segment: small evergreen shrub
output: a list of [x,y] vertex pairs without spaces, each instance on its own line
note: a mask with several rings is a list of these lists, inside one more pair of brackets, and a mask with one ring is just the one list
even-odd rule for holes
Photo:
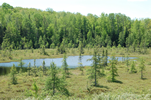
[[17,74],[16,68],[14,64],[13,65],[11,68],[10,74],[11,78],[11,83],[13,84],[17,84],[17,79],[15,75]]
[[136,62],[132,61],[131,66],[129,72],[130,73],[136,73],[137,71],[135,67],[135,63]]

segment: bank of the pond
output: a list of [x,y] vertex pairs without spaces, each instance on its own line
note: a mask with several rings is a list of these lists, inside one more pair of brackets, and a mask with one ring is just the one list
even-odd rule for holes
[[[36,66],[38,67],[42,66],[43,61],[45,61],[45,66],[48,66],[46,67],[50,66],[50,63],[53,62],[55,63],[57,67],[61,67],[62,65],[63,58],[46,58],[44,59],[35,59],[35,62],[34,61],[34,59],[30,59],[22,60],[25,64],[24,63],[23,67],[28,67],[28,65],[30,62],[32,67],[33,65],[34,67],[34,62]],[[67,60],[68,67],[71,68],[75,68],[79,66],[78,64],[79,62],[79,56],[68,56],[66,62]],[[83,54],[82,59],[81,61],[83,66],[90,66],[92,65],[92,61],[87,61],[87,60],[92,58],[94,56],[90,55],[84,55]],[[13,63],[16,67],[20,67],[18,66],[19,62],[9,62],[7,63],[0,63],[0,66],[6,67],[10,67],[13,66]],[[123,60],[127,58],[122,57],[115,57],[119,60],[117,61],[125,61]],[[129,59],[136,59],[136,57],[129,57]],[[108,56],[108,63],[110,58],[111,60],[110,56]]]
[[[35,61],[35,65],[38,67],[42,66],[43,61],[45,61],[45,65],[46,67],[50,67],[50,63],[53,62],[57,65],[57,67],[61,68],[62,64],[62,62],[63,58],[46,58],[44,59],[36,59]],[[13,63],[16,67],[18,72],[20,68],[19,65],[18,67],[19,62],[9,62],[5,63],[0,63],[0,75],[5,75],[11,72],[10,71],[10,70],[13,65]],[[79,56],[68,56],[67,59],[68,68],[69,68],[73,69],[78,67],[79,65],[78,66],[79,60]],[[82,65],[85,66],[90,66],[92,65],[92,61],[87,61],[87,59],[90,59],[94,56],[90,55],[83,55],[82,58]],[[23,66],[23,72],[26,72],[27,70],[28,64],[31,63],[31,67],[34,66],[34,59],[24,59],[26,60],[21,60],[26,64],[24,65]],[[118,61],[122,61],[125,59],[122,57],[115,57],[118,58]],[[136,57],[129,57],[129,59],[136,59]],[[108,57],[108,61],[110,58],[111,57]]]
[[[6,75],[10,73],[11,67],[2,67],[1,65],[0,70],[0,77],[2,75]],[[27,72],[28,69],[25,67],[23,67],[22,70],[22,72]],[[21,67],[16,67],[17,72],[19,72],[20,68]]]
[[[5,55],[2,53],[6,53],[4,51],[0,50],[1,54],[0,52],[0,63],[13,62],[17,62],[21,59],[25,59],[23,60],[28,59],[26,60],[31,59],[39,59],[54,58],[62,58],[63,56],[63,54],[60,54],[56,53],[56,49],[46,49],[47,55],[44,55],[40,54],[40,49],[34,49],[32,53],[31,51],[33,50],[29,49],[26,49],[28,50],[13,50],[11,53],[11,57],[10,57],[7,55],[3,56]],[[111,56],[112,52],[115,52],[115,56],[121,57],[128,54],[129,57],[137,57],[141,56],[137,54],[139,53],[127,53],[125,52],[125,48],[122,49],[117,51],[116,48],[114,50],[110,49],[108,49],[108,56]],[[79,54],[79,52],[77,48],[72,48],[74,49],[67,49],[67,56],[78,56]],[[92,55],[93,53],[93,49],[89,49],[89,50],[85,48],[84,49],[84,54],[81,55]],[[100,49],[100,54],[102,54],[102,51],[101,50],[103,50],[101,47]],[[103,48],[105,49],[107,48]]]

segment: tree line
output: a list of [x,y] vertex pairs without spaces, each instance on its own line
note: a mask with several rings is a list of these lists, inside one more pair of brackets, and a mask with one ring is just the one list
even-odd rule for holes
[[136,47],[142,47],[146,48],[151,46],[151,19],[147,18],[138,20],[131,20],[131,18],[123,14],[119,13],[112,13],[108,14],[102,13],[99,17],[93,14],[89,14],[85,16],[79,13],[61,12],[57,12],[50,8],[46,9],[46,11],[38,10],[40,9],[29,8],[13,7],[7,3],[3,3],[0,7],[0,45],[1,49],[14,49],[47,48],[65,47],[72,48],[77,48],[80,44],[84,47],[92,47],[96,45],[101,47],[114,46],[130,47],[131,46],[135,52]]

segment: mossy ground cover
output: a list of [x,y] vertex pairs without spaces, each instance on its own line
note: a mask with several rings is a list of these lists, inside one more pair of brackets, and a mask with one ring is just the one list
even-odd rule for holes
[[[126,49],[121,50],[117,50],[117,48],[114,49],[110,49],[109,52],[109,56],[112,52],[116,52],[116,56],[121,56],[124,54],[123,53],[133,57],[144,57],[145,61],[146,69],[146,71],[144,71],[144,79],[139,78],[141,77],[141,76],[140,72],[129,74],[129,72],[127,72],[126,65],[124,62],[118,62],[117,67],[119,76],[116,77],[117,81],[115,82],[107,82],[106,76],[101,77],[98,81],[99,85],[98,87],[91,87],[89,92],[87,89],[87,81],[88,83],[88,87],[90,87],[90,81],[87,77],[86,70],[91,67],[85,65],[84,70],[84,75],[81,75],[81,73],[78,68],[74,69],[70,69],[69,72],[71,73],[70,77],[66,79],[68,84],[67,87],[70,93],[70,97],[81,98],[85,98],[89,97],[94,94],[96,94],[100,95],[101,93],[108,94],[116,94],[131,93],[140,95],[145,94],[151,94],[151,66],[150,62],[151,56],[151,51],[149,48],[147,54],[143,54],[130,52],[126,53]],[[14,85],[10,83],[10,77],[11,76],[7,75],[0,76],[0,99],[19,98],[21,99],[28,98],[26,95],[26,90],[32,90],[33,78],[36,82],[39,89],[38,93],[40,97],[41,95],[45,86],[46,76],[42,75],[42,71],[39,71],[37,77],[32,76],[28,76],[27,72],[15,75],[17,76],[17,83],[19,84]],[[15,50],[12,55],[13,59],[4,58],[6,62],[13,61],[14,59],[19,60],[21,60],[19,58],[25,59],[36,58],[48,58],[61,57],[64,55],[62,54],[55,55],[51,55],[52,49],[48,49],[45,51],[49,54],[47,55],[41,55],[37,52],[40,50],[36,49],[38,50],[34,50],[34,53],[31,52],[31,50],[27,50],[26,54],[24,55],[25,50]],[[78,55],[78,50],[76,49],[72,49],[74,50],[74,54],[71,53],[71,48],[67,54],[68,55]],[[84,55],[91,55],[90,53],[94,51],[92,50],[84,49],[85,51]],[[138,67],[140,62],[138,60],[136,63],[136,68],[138,71]],[[108,65],[105,69],[105,72],[107,76],[108,70]],[[15,55],[17,52],[17,58]],[[100,50],[102,50],[101,47]]]

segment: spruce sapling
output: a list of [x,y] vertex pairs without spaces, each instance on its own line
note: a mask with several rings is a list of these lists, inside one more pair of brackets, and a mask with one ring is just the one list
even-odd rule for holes
[[16,68],[14,64],[13,65],[11,68],[10,74],[11,78],[11,83],[13,84],[17,84],[17,79],[15,75],[17,71],[16,72]]
[[63,78],[59,78],[58,75],[58,69],[54,63],[53,61],[50,65],[50,73],[48,77],[47,78],[45,85],[45,90],[49,91],[52,95],[55,95],[56,92],[59,91],[63,94],[68,96],[69,94],[68,90],[65,88],[67,85],[64,79]]
[[118,75],[116,66],[117,62],[117,60],[113,54],[110,61],[110,67],[109,76],[107,77],[108,79],[108,81],[110,81],[114,82],[116,79],[114,78]]
[[69,74],[68,65],[66,60],[67,56],[66,58],[66,53],[64,53],[63,62],[62,60],[63,64],[62,62],[62,67],[63,71],[62,69],[63,73],[62,71],[63,77],[65,80],[67,76],[68,78],[69,76]]
[[143,79],[143,71],[145,71],[145,64],[143,63],[145,63],[143,58],[141,58],[140,61],[139,67],[141,74],[141,79]]
[[99,75],[101,75],[100,68],[101,68],[100,65],[101,58],[98,56],[97,57],[98,50],[96,49],[94,49],[93,57],[90,59],[87,60],[92,60],[93,61],[91,69],[88,69],[88,74],[89,74],[88,78],[91,80],[94,79],[94,86],[97,86],[98,85],[98,81],[97,80]]
[[135,63],[136,62],[132,61],[130,71],[128,72],[132,73],[136,73],[137,71],[135,67]]
[[43,75],[45,75],[45,61],[43,61]]

